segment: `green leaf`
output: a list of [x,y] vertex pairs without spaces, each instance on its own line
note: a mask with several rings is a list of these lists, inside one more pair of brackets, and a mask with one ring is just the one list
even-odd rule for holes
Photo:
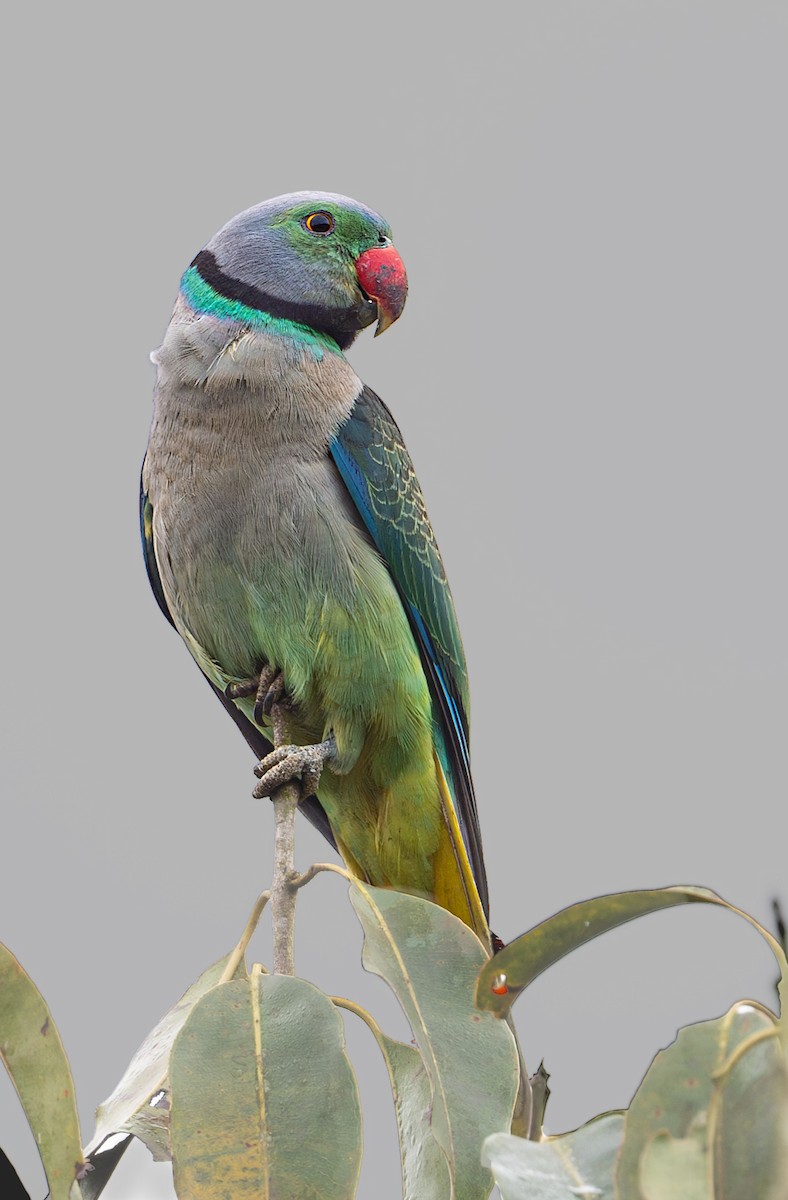
[[430,1082],[424,1062],[418,1049],[382,1035],[379,1041],[389,1073],[394,1097],[400,1142],[403,1179],[403,1200],[451,1200],[452,1192],[447,1162],[432,1133],[430,1119],[432,1100]]
[[392,1088],[399,1134],[403,1182],[403,1200],[452,1200],[451,1182],[446,1159],[433,1135],[431,1127],[432,1092],[426,1067],[419,1049],[386,1036],[368,1012],[351,1002],[335,998],[333,1002],[361,1017],[373,1033],[384,1057]]
[[[716,1092],[712,1100],[709,1118],[715,1197],[724,1200],[746,1197],[750,1200],[776,1200],[778,1195],[788,1196],[788,1066],[778,1037],[756,1035],[740,1047],[715,1077]],[[772,1032],[765,1022],[763,1034]],[[782,1191],[777,1191],[778,1182],[782,1182]]]
[[[665,1131],[655,1134],[647,1144],[640,1162],[640,1190],[645,1200],[708,1200],[706,1144],[705,1130],[699,1128],[691,1137],[677,1139]],[[749,1195],[746,1191],[738,1195],[742,1197]]]
[[[170,1160],[171,1156],[169,1141],[169,1102],[162,1092],[166,1092],[169,1058],[174,1040],[198,1000],[219,983],[231,955],[227,955],[207,969],[187,990],[177,1003],[154,1028],[134,1055],[123,1077],[111,1095],[97,1108],[95,1132],[86,1150],[87,1156],[95,1153],[108,1136],[122,1132],[133,1134],[145,1143],[156,1161]],[[235,978],[246,978],[246,970],[242,961],[236,971]],[[153,1106],[150,1101],[155,1097],[159,1099]]]
[[[749,1045],[751,1038],[774,1034],[776,1025],[772,1014],[750,1004],[738,1004],[723,1017],[681,1029],[674,1043],[656,1055],[626,1114],[624,1137],[616,1178],[621,1200],[647,1200],[639,1181],[648,1168],[653,1186],[661,1185],[660,1181],[680,1156],[691,1157],[696,1150],[652,1144],[656,1134],[667,1134],[679,1141],[690,1139],[702,1128],[713,1128],[720,1115],[720,1090],[733,1081],[732,1068],[725,1069],[737,1047]],[[761,1200],[768,1192],[759,1192],[754,1185],[759,1170],[749,1153],[746,1136],[741,1146],[752,1173],[751,1184],[738,1197],[746,1196],[748,1200]],[[715,1200],[732,1200],[736,1193],[716,1190],[707,1194]],[[779,1041],[775,1035],[767,1038],[779,1056]],[[739,1119],[748,1121],[747,1113],[739,1112]],[[735,1103],[735,1091],[730,1099]]]
[[609,1113],[597,1118],[574,1132],[536,1142],[501,1133],[488,1137],[484,1144],[483,1159],[491,1168],[504,1200],[576,1200],[585,1196],[590,1200],[612,1200],[615,1194],[613,1176],[615,1160],[622,1140],[624,1117],[621,1113]]
[[38,989],[9,950],[0,944],[0,1054],[14,1084],[34,1135],[49,1186],[51,1200],[73,1200],[79,1193],[76,1180],[84,1165],[72,1075],[58,1030]]
[[[729,906],[713,892],[702,888],[677,886],[662,889],[627,892],[607,895],[578,903],[554,915],[508,944],[484,964],[479,976],[476,989],[477,1006],[504,1018],[522,990],[548,968],[572,951],[596,937],[636,918],[673,906],[701,902]],[[493,991],[502,986],[508,989],[504,993]]]
[[261,1200],[353,1200],[361,1159],[361,1119],[356,1081],[345,1051],[343,1022],[331,1001],[308,982],[287,976],[254,973],[249,981],[232,981],[210,990],[194,1007],[175,1042],[170,1059],[171,1131],[175,1188],[181,1200]]
[[510,1128],[519,1079],[519,1063],[515,1040],[506,1025],[475,1009],[473,999],[475,979],[488,953],[467,926],[445,910],[419,897],[354,882],[350,889],[351,899],[364,930],[363,966],[386,980],[394,991],[410,1023],[428,1073],[432,1098],[432,1131],[448,1162],[455,1200],[485,1200],[493,1183],[480,1158],[482,1145],[489,1134]]

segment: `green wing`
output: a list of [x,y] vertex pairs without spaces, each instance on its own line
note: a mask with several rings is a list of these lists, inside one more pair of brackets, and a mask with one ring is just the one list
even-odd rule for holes
[[484,909],[488,911],[487,887],[478,817],[469,763],[469,693],[465,658],[449,585],[415,471],[396,422],[380,398],[370,388],[364,387],[349,417],[331,445],[331,454],[377,550],[386,562],[400,594],[418,645],[436,711],[435,729],[438,752],[447,773],[460,827]]

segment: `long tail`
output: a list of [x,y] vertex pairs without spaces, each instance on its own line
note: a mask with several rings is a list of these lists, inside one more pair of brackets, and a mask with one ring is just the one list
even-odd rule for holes
[[[487,950],[491,953],[491,935],[457,817],[448,782],[438,755],[434,753],[434,765],[441,806],[441,820],[438,847],[432,858],[433,876],[432,900],[462,920],[477,936]],[[381,882],[370,879],[369,874],[356,859],[341,837],[334,833],[336,844],[348,870],[356,877],[368,883]],[[397,886],[386,883],[382,886]]]
[[442,821],[439,847],[433,858],[435,901],[458,917],[475,932],[486,948],[490,950],[490,932],[460,828],[448,783],[438,755],[434,753],[434,761],[441,799]]

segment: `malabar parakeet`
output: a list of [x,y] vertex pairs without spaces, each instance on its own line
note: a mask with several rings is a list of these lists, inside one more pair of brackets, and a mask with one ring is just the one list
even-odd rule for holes
[[[258,757],[256,796],[267,796],[286,780],[300,780],[303,811],[338,849],[351,873],[369,883],[424,895],[458,916],[489,945],[487,886],[469,760],[469,698],[465,658],[450,590],[418,480],[398,426],[382,400],[357,377],[344,354],[358,333],[376,320],[379,334],[400,317],[406,299],[406,273],[383,217],[340,194],[300,192],[265,201],[232,218],[197,255],[185,273],[162,346],[151,356],[157,368],[152,428],[142,472],[141,517],[146,566],[157,601]],[[282,702],[290,744],[271,752],[271,702]]]

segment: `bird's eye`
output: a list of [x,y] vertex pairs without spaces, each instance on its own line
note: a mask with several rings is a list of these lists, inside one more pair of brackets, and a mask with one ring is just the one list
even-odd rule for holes
[[334,220],[330,213],[323,211],[317,211],[306,216],[303,221],[305,228],[312,233],[322,235],[327,235],[333,232],[335,225]]

